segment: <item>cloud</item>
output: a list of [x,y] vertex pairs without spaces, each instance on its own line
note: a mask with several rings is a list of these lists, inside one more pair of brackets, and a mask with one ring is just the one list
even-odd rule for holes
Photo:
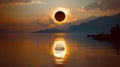
[[41,26],[49,26],[50,24],[42,22],[38,19],[34,21],[32,25]]
[[27,4],[29,5],[30,4],[44,4],[46,3],[40,0],[0,0],[0,7],[9,6],[24,5]]
[[23,22],[17,23],[19,22],[14,23],[0,24],[0,29],[4,29],[9,31],[20,32],[31,32],[35,31],[48,29],[54,27],[55,27],[55,25],[51,23],[43,22],[39,19],[37,19],[33,21],[28,23]]
[[27,3],[32,1],[30,0],[0,0],[0,4],[4,4],[15,3]]
[[120,10],[120,0],[98,0],[98,2],[96,2],[86,5],[85,9],[88,10],[92,10],[97,8],[104,11],[109,10]]

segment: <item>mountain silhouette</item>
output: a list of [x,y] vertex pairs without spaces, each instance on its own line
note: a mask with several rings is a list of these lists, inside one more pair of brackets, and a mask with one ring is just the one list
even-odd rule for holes
[[[116,14],[118,15],[111,16],[107,16],[101,17],[88,21],[87,22],[76,25],[72,25],[70,28],[64,31],[60,30],[56,28],[48,29],[40,31],[34,32],[37,33],[60,33],[64,32],[69,33],[77,33],[90,34],[94,34],[103,33],[101,32],[105,33],[109,33],[109,30],[114,26],[117,24],[120,24],[120,14]],[[73,23],[77,23],[80,21],[75,21],[77,22],[73,22]]]
[[70,33],[72,32],[77,33],[83,32],[81,33],[92,33],[93,34],[105,32],[103,33],[109,33],[109,30],[114,26],[117,24],[120,24],[120,14],[113,16],[107,16],[98,18],[90,21],[86,23],[82,23],[82,24],[70,27],[67,31],[67,32],[71,32]]
[[1,30],[0,28],[0,33],[3,33],[7,31],[5,30]]
[[53,28],[51,29],[44,30],[33,32],[36,33],[63,33],[64,31],[57,29]]

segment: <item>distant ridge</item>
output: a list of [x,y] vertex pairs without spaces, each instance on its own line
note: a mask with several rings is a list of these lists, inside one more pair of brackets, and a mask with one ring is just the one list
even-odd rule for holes
[[100,33],[104,32],[105,33],[109,33],[109,29],[110,29],[117,24],[120,24],[120,14],[112,16],[106,16],[95,19],[90,21],[86,23],[81,23],[83,24],[73,26],[68,29],[68,30],[66,31],[71,33],[72,32],[76,33],[80,32],[89,33]]
[[58,29],[52,28],[54,29],[50,29],[38,31],[34,32],[35,33],[61,33],[59,32],[63,33],[64,31]]
[[[91,34],[95,34],[104,32],[105,33],[109,33],[109,30],[114,26],[117,24],[120,24],[120,14],[116,14],[118,15],[110,16],[106,16],[97,18],[92,20],[78,25],[74,25],[69,28],[70,29],[65,30],[65,31],[54,28],[50,29],[43,30],[41,31],[37,31],[33,33],[64,33],[62,32],[69,33],[78,33]],[[80,22],[78,21],[74,22],[72,23],[75,23]]]
[[5,30],[1,30],[0,28],[0,33],[3,33],[7,31]]

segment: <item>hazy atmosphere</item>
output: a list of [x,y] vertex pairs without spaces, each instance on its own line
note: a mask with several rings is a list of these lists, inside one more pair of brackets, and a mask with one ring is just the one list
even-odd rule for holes
[[[72,24],[74,25],[86,22],[93,19],[104,16],[110,16],[115,15],[120,13],[120,1],[118,0],[0,0],[0,28],[1,30],[5,30],[15,32],[33,32],[35,31],[47,29],[56,27],[62,29],[60,28],[66,27],[63,29],[66,29],[70,27],[71,26],[70,23],[74,23]],[[57,11],[58,10],[62,10],[67,13],[67,17],[66,21],[62,24],[59,24],[54,21],[53,17],[52,17],[55,11]],[[83,20],[79,22],[76,22],[80,20]],[[67,23],[67,27],[66,25]]]
[[120,0],[0,0],[0,67],[120,67]]

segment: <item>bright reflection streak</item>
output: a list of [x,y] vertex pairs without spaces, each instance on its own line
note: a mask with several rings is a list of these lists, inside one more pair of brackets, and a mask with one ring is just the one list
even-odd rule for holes
[[54,43],[53,46],[52,50],[53,48],[53,56],[54,54],[56,64],[63,64],[66,59],[67,50],[67,46],[65,40],[62,38],[57,38]]
[[66,45],[64,41],[60,40],[56,41],[55,41],[53,49],[54,49],[54,53],[55,57],[64,57],[66,53]]

